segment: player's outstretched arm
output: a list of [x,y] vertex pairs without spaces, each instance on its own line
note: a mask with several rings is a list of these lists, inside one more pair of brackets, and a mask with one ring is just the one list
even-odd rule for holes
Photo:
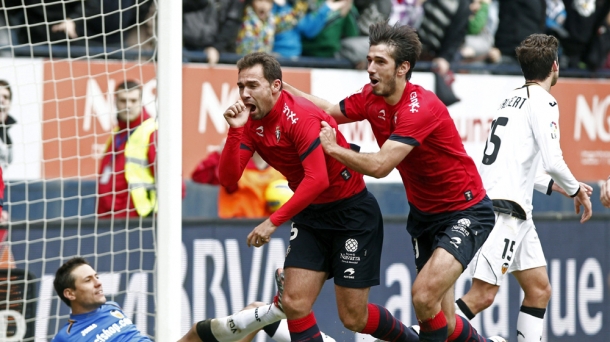
[[339,146],[336,142],[336,137],[334,129],[327,123],[323,121],[321,123],[320,140],[325,152],[349,168],[366,175],[377,178],[382,178],[388,175],[410,152],[413,148],[413,146],[399,142],[388,140],[384,143],[379,152],[375,153],[359,153],[352,150]]
[[603,205],[608,208],[610,208],[610,177],[603,183],[602,183],[600,196],[600,200]]
[[[569,194],[556,183],[553,183],[552,187],[552,191],[557,192],[567,197],[571,197]],[[589,185],[585,183],[581,182],[579,182],[581,189],[585,190],[587,194],[587,195],[591,196],[593,192],[593,188]]]
[[341,111],[339,104],[333,104],[328,101],[318,97],[304,92],[300,90],[285,82],[283,82],[284,89],[294,95],[306,98],[319,108],[323,110],[330,115],[336,120],[338,124],[353,122],[353,120],[348,119]]

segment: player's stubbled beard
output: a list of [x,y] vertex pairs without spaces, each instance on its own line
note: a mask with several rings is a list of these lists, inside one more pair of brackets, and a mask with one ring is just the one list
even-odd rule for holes
[[[381,79],[378,81],[380,82],[382,87],[377,87],[377,89],[373,88],[373,93],[376,95],[385,97],[390,96],[396,91],[396,73],[394,73],[388,81]],[[386,88],[387,87],[387,91],[384,91]]]

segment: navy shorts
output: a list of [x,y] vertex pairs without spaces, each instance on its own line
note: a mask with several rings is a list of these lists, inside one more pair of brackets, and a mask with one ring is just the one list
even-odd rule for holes
[[446,250],[458,260],[465,269],[488,237],[495,224],[495,216],[491,201],[486,195],[480,202],[464,210],[435,214],[424,213],[411,205],[406,228],[412,237],[416,265],[418,273],[430,258],[435,249],[440,247]]
[[287,251],[284,268],[293,267],[325,272],[329,273],[329,279],[334,277],[334,283],[340,286],[351,288],[363,288],[379,285],[380,263],[383,240],[383,221],[378,203],[374,196],[365,189],[358,194],[346,199],[326,204],[311,205],[293,218],[290,241]]

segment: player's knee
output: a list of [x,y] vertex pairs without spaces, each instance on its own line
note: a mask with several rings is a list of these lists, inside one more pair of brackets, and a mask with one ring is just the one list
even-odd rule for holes
[[438,296],[434,296],[432,292],[428,289],[414,285],[412,289],[412,299],[414,307],[416,311],[420,310],[421,311],[428,311],[433,309],[438,303]]
[[496,292],[494,291],[484,291],[478,299],[479,300],[478,307],[480,308],[479,312],[490,307],[493,303],[495,299]]
[[292,296],[287,292],[285,292],[282,297],[282,306],[284,311],[288,317],[303,317],[310,313],[312,308],[312,303],[311,303],[301,296]]
[[362,311],[358,312],[352,311],[344,313],[340,313],[340,318],[345,328],[355,332],[361,332],[365,328],[367,321],[367,317],[362,313],[366,311]]
[[526,289],[525,293],[525,297],[524,301],[532,304],[536,307],[546,306],[550,300],[551,296],[552,289],[550,283],[546,282],[537,286],[531,286]]

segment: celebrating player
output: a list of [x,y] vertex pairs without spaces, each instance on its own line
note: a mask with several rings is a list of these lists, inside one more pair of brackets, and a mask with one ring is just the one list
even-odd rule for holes
[[[475,315],[492,304],[505,274],[512,273],[525,293],[517,323],[517,333],[519,342],[537,342],[541,340],[544,314],[551,295],[551,289],[546,269],[546,260],[532,218],[532,200],[534,188],[550,194],[553,188],[573,197],[577,215],[584,208],[581,223],[587,221],[592,215],[590,197],[591,187],[576,180],[563,159],[559,141],[559,112],[556,99],[550,94],[550,90],[557,82],[559,71],[557,56],[558,42],[555,37],[542,34],[533,34],[526,38],[515,51],[526,81],[525,85],[510,92],[502,101],[496,112],[484,153],[480,170],[485,187],[493,202],[497,220],[493,230],[473,262],[473,284],[468,293],[455,303],[469,320]],[[540,162],[547,175],[535,177]]]
[[[385,177],[395,166],[400,173],[407,192],[410,206],[407,228],[412,237],[418,274],[412,287],[413,301],[416,315],[420,323],[420,340],[426,341],[465,341],[488,341],[476,333],[468,321],[454,314],[454,284],[485,240],[493,227],[494,217],[491,200],[487,197],[474,162],[466,153],[454,123],[446,108],[435,94],[409,82],[410,76],[421,51],[421,44],[415,31],[407,26],[389,26],[386,22],[370,25],[370,46],[367,58],[370,83],[335,105],[297,90],[285,84],[290,92],[307,97],[330,114],[340,123],[368,120],[381,150],[377,153],[365,154],[352,151],[337,143],[334,127],[323,121],[320,136],[325,152],[350,168],[377,178]],[[493,337],[492,341],[504,341],[498,337]]]
[[[346,167],[324,153],[320,145],[319,130],[321,121],[327,121],[331,127],[337,127],[333,119],[306,99],[296,97],[282,90],[282,75],[280,65],[274,57],[264,53],[251,53],[238,60],[238,86],[241,99],[227,109],[224,116],[230,127],[220,163],[220,181],[222,185],[235,184],[253,153],[258,152],[263,159],[286,177],[294,194],[282,207],[254,229],[247,237],[247,245],[259,247],[268,242],[278,226],[291,219],[292,223],[290,242],[285,262],[285,283],[282,297],[276,296],[276,303],[285,311],[292,341],[322,341],[312,307],[326,279],[334,277],[339,316],[346,328],[379,338],[397,341],[418,341],[417,335],[397,320],[382,306],[367,303],[370,286],[379,285],[380,258],[383,239],[383,223],[377,200],[367,191],[361,174]],[[348,144],[342,135],[337,135],[339,145],[348,149]]]

